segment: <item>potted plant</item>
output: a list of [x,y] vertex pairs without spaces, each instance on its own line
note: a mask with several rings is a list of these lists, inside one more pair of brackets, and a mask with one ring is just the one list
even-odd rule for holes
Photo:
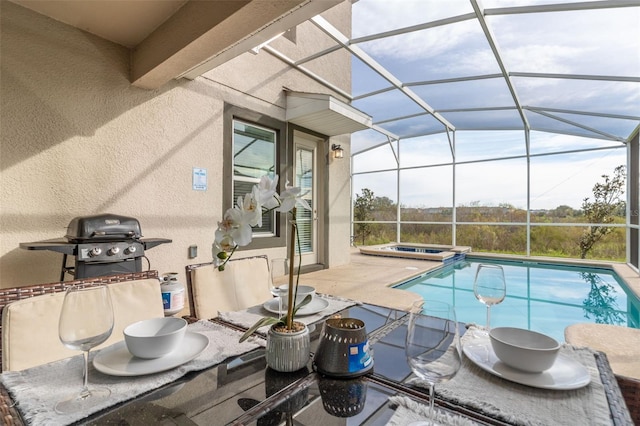
[[299,279],[300,261],[297,268],[298,273],[294,273],[295,248],[299,245],[298,227],[296,222],[297,204],[308,210],[312,210],[298,187],[288,187],[280,194],[276,193],[279,176],[275,175],[273,179],[264,175],[258,184],[254,186],[251,193],[238,197],[237,205],[227,210],[215,233],[214,252],[219,262],[218,269],[222,271],[238,247],[248,245],[252,239],[252,226],[262,226],[262,217],[264,213],[274,210],[281,213],[290,214],[289,273],[286,313],[281,318],[265,317],[261,319],[245,332],[240,341],[244,341],[260,327],[271,325],[267,335],[266,359],[269,366],[278,371],[295,371],[305,366],[308,362],[310,351],[309,330],[303,323],[294,320],[297,310],[311,301],[311,295],[295,305]]

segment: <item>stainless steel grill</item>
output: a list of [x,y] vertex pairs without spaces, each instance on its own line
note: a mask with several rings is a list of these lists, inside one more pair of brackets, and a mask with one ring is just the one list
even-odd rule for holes
[[[101,214],[92,216],[77,217],[71,220],[67,228],[67,232],[64,238],[25,243],[21,243],[19,247],[29,250],[48,250],[58,252],[63,254],[60,282],[64,280],[65,274],[69,274],[77,279],[142,271],[142,259],[145,255],[145,251],[161,244],[173,242],[169,239],[159,238],[151,238],[143,239],[139,222],[134,218],[111,214]],[[74,256],[74,266],[68,266],[68,256]]]

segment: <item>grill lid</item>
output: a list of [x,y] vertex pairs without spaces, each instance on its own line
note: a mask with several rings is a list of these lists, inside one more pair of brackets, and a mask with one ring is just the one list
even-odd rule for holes
[[92,241],[109,241],[127,239],[140,239],[142,236],[138,220],[134,218],[106,213],[92,216],[83,216],[72,219],[67,228],[67,233],[65,237],[71,242]]

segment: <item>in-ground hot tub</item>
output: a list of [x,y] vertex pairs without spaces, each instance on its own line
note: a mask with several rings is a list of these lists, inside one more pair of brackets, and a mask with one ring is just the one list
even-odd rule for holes
[[359,251],[364,254],[391,257],[396,257],[416,259],[445,262],[449,262],[464,259],[466,253],[471,252],[471,247],[459,246],[433,245],[413,243],[392,243],[387,244],[359,247]]

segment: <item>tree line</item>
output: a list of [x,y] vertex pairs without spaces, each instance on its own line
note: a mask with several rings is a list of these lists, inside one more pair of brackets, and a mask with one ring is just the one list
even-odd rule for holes
[[[530,251],[532,255],[579,258],[593,258],[607,260],[624,260],[626,256],[625,240],[626,232],[624,228],[610,226],[610,224],[625,224],[626,203],[623,197],[626,180],[625,166],[617,166],[611,175],[601,175],[602,180],[594,185],[590,196],[584,198],[580,210],[564,205],[548,210],[531,211],[531,242]],[[456,207],[456,222],[485,222],[471,225],[456,225],[456,245],[469,246],[474,250],[510,254],[526,254],[526,227],[515,223],[526,223],[527,211],[508,204],[489,206],[474,202]],[[374,222],[396,221],[398,213],[397,204],[387,197],[377,197],[369,188],[364,188],[354,199],[354,243],[362,245],[381,244],[396,241],[396,223],[376,223]],[[412,243],[452,244],[452,226],[448,224],[425,224],[412,222],[451,222],[453,218],[453,209],[449,207],[409,207],[400,205],[400,242]],[[545,223],[587,223],[587,226],[534,226]],[[490,225],[491,222],[514,223],[514,225]]]

